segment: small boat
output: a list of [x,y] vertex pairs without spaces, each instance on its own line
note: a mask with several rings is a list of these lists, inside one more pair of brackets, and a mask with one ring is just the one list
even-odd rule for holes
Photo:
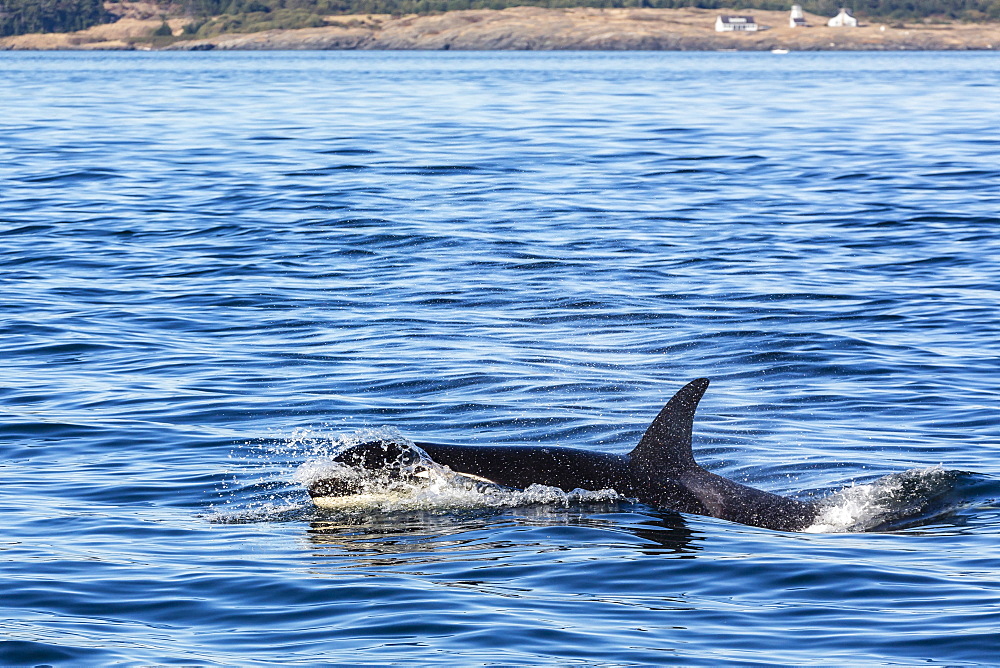
[[789,53],[789,49],[783,48],[775,48],[771,49],[771,54],[787,54]]

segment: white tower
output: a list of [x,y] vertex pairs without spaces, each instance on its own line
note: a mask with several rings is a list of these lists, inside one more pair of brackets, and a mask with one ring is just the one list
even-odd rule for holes
[[795,4],[797,5],[792,5],[789,20],[789,25],[791,28],[800,27],[804,27],[807,25],[801,5]]

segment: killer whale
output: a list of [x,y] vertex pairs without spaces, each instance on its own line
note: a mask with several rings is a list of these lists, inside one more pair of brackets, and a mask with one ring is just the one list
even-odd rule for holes
[[[655,417],[634,449],[627,456],[565,447],[529,446],[476,446],[418,443],[414,444],[434,462],[467,479],[521,490],[538,483],[566,491],[614,489],[619,494],[660,509],[709,516],[753,526],[786,531],[801,531],[812,524],[818,513],[817,505],[753,488],[713,474],[697,464],[692,451],[692,428],[695,411],[711,381],[700,377],[681,388]],[[420,454],[407,445],[383,439],[351,446],[333,458],[336,462],[359,469],[386,472],[397,479],[406,476],[428,476],[428,468],[419,466]],[[318,505],[331,498],[353,495],[357,490],[348,477],[319,478],[308,485],[308,493]]]

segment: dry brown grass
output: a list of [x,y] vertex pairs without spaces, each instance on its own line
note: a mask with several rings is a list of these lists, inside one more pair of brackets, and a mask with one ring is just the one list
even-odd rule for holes
[[[326,27],[293,30],[276,30],[250,35],[223,35],[206,40],[180,42],[171,48],[270,49],[318,49],[341,48],[382,49],[533,49],[591,49],[768,50],[774,48],[813,50],[1000,49],[1000,24],[914,24],[898,27],[877,23],[854,28],[829,28],[825,17],[807,15],[811,28],[788,28],[788,12],[752,11],[758,22],[772,28],[754,33],[715,33],[714,22],[717,14],[746,12],[693,9],[547,9],[535,7],[518,7],[501,10],[469,10],[432,15],[393,17],[386,15],[331,16]],[[127,3],[130,16],[113,23],[70,34],[26,35],[0,39],[0,49],[63,49],[148,48],[152,32],[162,24],[159,17],[140,18],[152,7],[149,3]],[[169,19],[170,28],[179,37],[187,19]]]

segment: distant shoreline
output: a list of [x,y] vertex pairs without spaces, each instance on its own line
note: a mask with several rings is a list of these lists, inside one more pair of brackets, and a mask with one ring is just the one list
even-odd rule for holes
[[[872,22],[855,28],[826,26],[827,17],[806,14],[810,27],[790,28],[787,12],[744,10],[666,9],[622,9],[514,7],[502,10],[463,10],[434,15],[361,15],[328,17],[329,26],[245,34],[226,34],[198,40],[180,38],[187,19],[171,19],[167,22],[176,37],[156,38],[152,33],[163,26],[161,19],[125,19],[74,33],[22,35],[0,39],[0,50],[493,50],[568,50],[773,51],[881,51],[1000,50],[1000,23],[899,24]],[[752,14],[767,30],[742,33],[718,33],[713,26],[719,14]]]

